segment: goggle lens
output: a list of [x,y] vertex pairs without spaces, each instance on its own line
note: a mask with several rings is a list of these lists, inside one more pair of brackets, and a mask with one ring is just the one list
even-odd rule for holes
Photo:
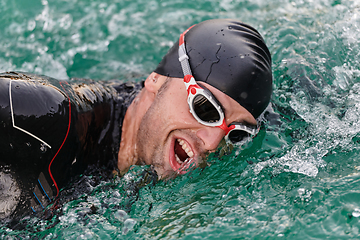
[[220,121],[220,115],[218,111],[212,103],[204,96],[200,94],[194,97],[193,102],[193,108],[195,112],[195,113],[202,121],[210,123],[212,122],[216,122]]
[[228,135],[228,139],[233,143],[241,142],[243,140],[250,137],[251,135],[249,133],[242,130],[232,130]]

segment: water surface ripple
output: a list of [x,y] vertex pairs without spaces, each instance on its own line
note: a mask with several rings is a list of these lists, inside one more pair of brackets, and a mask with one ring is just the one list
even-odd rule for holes
[[354,239],[360,236],[360,86],[360,2],[353,0],[221,0],[182,1],[178,0],[72,0],[0,0],[0,71],[18,70],[43,74],[62,79],[77,77],[107,80],[115,78],[140,80],[153,70],[171,45],[186,28],[201,21],[214,18],[235,18],[252,25],[260,31],[268,45],[273,57],[274,87],[272,107],[280,116],[278,125],[266,121],[257,137],[251,142],[229,155],[213,154],[209,160],[209,167],[202,170],[198,169],[175,179],[144,187],[138,192],[131,187],[139,178],[145,167],[135,167],[123,178],[91,187],[91,192],[65,204],[62,213],[51,220],[43,220],[33,217],[26,219],[26,229],[16,230],[0,226],[0,239],[32,238],[59,239],[283,239]]

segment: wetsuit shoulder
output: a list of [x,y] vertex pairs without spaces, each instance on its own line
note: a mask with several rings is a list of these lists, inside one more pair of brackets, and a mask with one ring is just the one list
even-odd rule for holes
[[0,217],[13,216],[30,209],[37,211],[47,206],[59,193],[60,189],[66,185],[72,177],[84,172],[87,167],[91,165],[112,170],[116,166],[118,146],[120,142],[122,121],[128,107],[133,99],[142,87],[141,84],[133,84],[116,81],[105,82],[79,79],[73,79],[66,81],[61,81],[40,75],[25,73],[11,72],[0,74],[0,185],[2,180],[7,181],[11,179],[14,184],[10,185],[18,190],[12,199],[13,204],[5,206],[2,216],[0,208]]
[[[68,147],[67,142],[74,141],[76,137],[71,130],[71,112],[69,98],[63,86],[65,82],[57,82],[57,86],[51,84],[52,79],[30,74],[18,73],[12,72],[0,74],[0,157],[1,175],[13,180],[15,182],[12,186],[17,186],[21,190],[21,194],[13,200],[26,203],[16,207],[15,213],[20,212],[27,208],[38,206],[45,207],[48,202],[56,195],[60,187],[55,180],[57,174],[54,170],[57,166],[53,165],[56,159],[64,160],[70,155],[75,155],[76,148],[68,148],[69,152],[60,151]],[[4,215],[8,215],[5,211]]]

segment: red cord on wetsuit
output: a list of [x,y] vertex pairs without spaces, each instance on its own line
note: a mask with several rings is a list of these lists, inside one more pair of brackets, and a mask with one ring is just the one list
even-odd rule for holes
[[[62,82],[59,82],[65,93],[68,99],[69,103],[69,120],[67,132],[63,141],[61,145],[56,153],[52,159],[48,167],[49,174],[52,180],[53,181],[57,191],[56,198],[59,194],[59,189],[55,180],[51,172],[51,166],[54,160],[62,148],[68,136],[70,130],[71,120],[71,104],[70,99],[64,88],[62,84]],[[64,83],[68,84],[67,82]]]

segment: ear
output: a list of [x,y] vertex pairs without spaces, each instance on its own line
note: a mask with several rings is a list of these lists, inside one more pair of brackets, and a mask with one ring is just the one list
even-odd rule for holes
[[145,81],[144,85],[146,90],[152,93],[157,94],[157,93],[160,88],[165,82],[167,78],[167,77],[154,72],[152,72]]

